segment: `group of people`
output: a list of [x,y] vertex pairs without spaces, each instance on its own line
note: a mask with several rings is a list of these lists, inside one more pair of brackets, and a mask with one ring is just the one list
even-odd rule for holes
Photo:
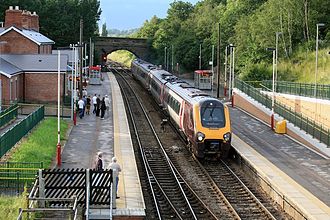
[[88,115],[90,114],[90,108],[92,103],[94,107],[93,112],[94,115],[95,113],[97,117],[101,116],[101,119],[104,119],[105,113],[105,111],[109,111],[110,105],[110,100],[108,96],[106,94],[101,100],[101,96],[96,94],[91,98],[90,96],[87,96],[87,92],[86,90],[83,90],[83,94],[82,98],[80,98],[78,102],[79,116],[81,120],[84,117],[85,113]]
[[[121,172],[121,167],[117,162],[117,158],[113,156],[112,161],[107,168],[107,169],[111,169],[113,173],[116,177],[116,197],[118,200],[118,188],[119,176],[119,172]],[[96,160],[94,169],[98,171],[100,171],[104,169],[103,157],[103,153],[102,152],[98,152]]]
[[[94,106],[93,113],[94,115],[95,113],[98,118],[100,115],[101,119],[104,119],[105,112],[106,110],[109,111],[110,105],[110,100],[106,94],[101,100],[100,95],[95,94],[92,98],[92,102]],[[100,114],[101,112],[101,116]]]

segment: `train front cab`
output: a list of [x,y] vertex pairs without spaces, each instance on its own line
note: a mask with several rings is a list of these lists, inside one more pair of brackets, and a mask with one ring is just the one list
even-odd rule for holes
[[206,156],[220,158],[218,157],[227,158],[231,145],[231,129],[229,111],[227,106],[223,105],[220,101],[216,100],[206,100],[208,101],[203,101],[198,104],[194,105],[195,125],[195,133],[194,154],[199,158],[205,158]]

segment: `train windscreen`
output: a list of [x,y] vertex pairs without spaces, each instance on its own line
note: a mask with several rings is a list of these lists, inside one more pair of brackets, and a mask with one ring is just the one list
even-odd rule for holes
[[212,128],[220,128],[225,127],[225,122],[224,107],[222,103],[218,101],[210,100],[211,101],[206,101],[201,104],[200,114],[201,116],[201,122],[203,127]]

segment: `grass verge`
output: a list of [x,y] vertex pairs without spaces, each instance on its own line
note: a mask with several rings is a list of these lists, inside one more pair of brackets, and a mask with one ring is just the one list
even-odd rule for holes
[[[43,162],[45,168],[50,167],[52,161],[56,154],[57,134],[57,118],[47,118],[40,123],[25,140],[23,140],[19,147],[12,154],[9,161],[18,162]],[[61,120],[61,141],[67,139],[66,134],[67,136],[67,131],[69,127],[67,122],[69,121]]]
[[[8,161],[17,162],[43,162],[45,168],[50,167],[52,161],[56,154],[57,134],[57,118],[46,118],[45,120],[41,121],[39,125],[29,134],[11,154]],[[17,197],[4,196],[0,196],[0,219],[16,219],[18,215],[19,208],[26,207],[24,195],[21,195]],[[67,139],[67,131],[69,127],[69,122],[61,119],[61,141]]]

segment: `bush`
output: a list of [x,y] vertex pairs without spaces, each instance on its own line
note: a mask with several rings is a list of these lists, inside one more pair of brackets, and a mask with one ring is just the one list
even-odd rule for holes
[[272,69],[268,67],[270,66],[264,62],[254,64],[250,63],[246,65],[242,69],[241,73],[240,78],[245,81],[254,81],[271,80],[272,78]]

